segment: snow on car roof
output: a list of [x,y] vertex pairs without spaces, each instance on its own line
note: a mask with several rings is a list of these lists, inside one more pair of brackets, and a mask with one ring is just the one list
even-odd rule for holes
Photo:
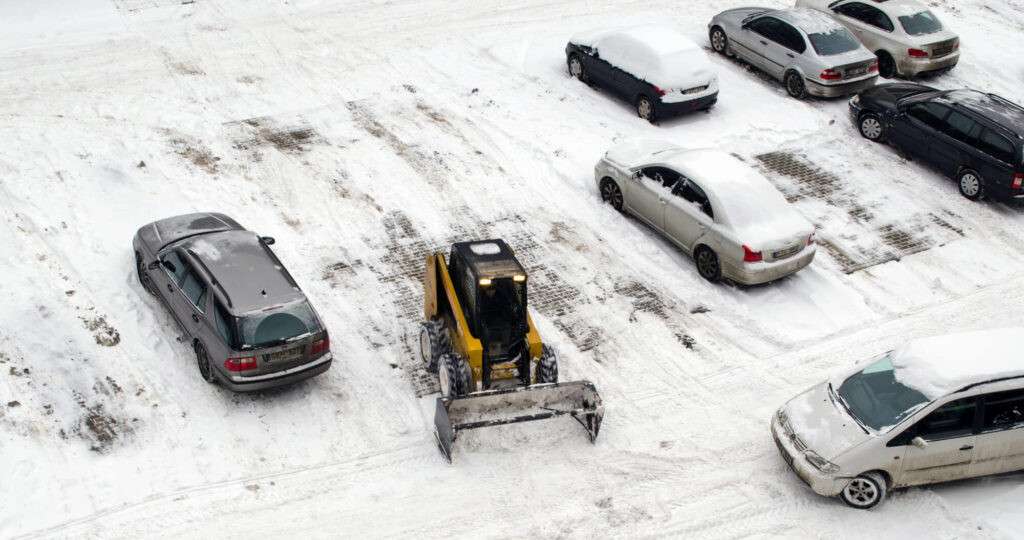
[[596,48],[601,58],[641,79],[666,89],[673,88],[686,89],[711,83],[715,76],[709,60],[700,46],[671,28],[658,25],[644,25],[584,33],[576,36],[570,42]]
[[893,352],[892,359],[896,378],[902,383],[918,390],[933,400],[945,396],[970,385],[1004,378],[1024,376],[1024,356],[1021,352],[1021,345],[1024,341],[1024,328],[1005,328],[931,337],[914,340]]
[[923,4],[914,0],[889,0],[885,2],[879,3],[875,6],[881,9],[888,14],[892,16],[901,16],[914,15],[930,9]]
[[807,8],[794,8],[772,12],[767,15],[775,16],[792,24],[809,35],[812,34],[827,34],[831,32],[843,30],[845,27],[833,19],[821,12]]

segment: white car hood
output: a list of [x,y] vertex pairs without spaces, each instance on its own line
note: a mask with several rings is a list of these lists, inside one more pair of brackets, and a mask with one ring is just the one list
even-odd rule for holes
[[845,410],[842,405],[833,401],[829,394],[828,387],[829,383],[825,381],[794,398],[785,405],[783,410],[788,418],[789,426],[794,434],[805,446],[827,460],[831,461],[845,452],[871,438]]

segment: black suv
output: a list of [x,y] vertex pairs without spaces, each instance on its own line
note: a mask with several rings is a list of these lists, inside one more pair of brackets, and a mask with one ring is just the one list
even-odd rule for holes
[[1021,154],[1024,143],[1024,108],[998,96],[967,89],[946,91],[911,83],[898,83],[877,86],[861,93],[850,101],[851,113],[863,137],[876,142],[889,141],[902,150],[936,167],[944,174],[957,180],[961,194],[973,201],[988,196],[999,199],[1024,199],[1024,159]]

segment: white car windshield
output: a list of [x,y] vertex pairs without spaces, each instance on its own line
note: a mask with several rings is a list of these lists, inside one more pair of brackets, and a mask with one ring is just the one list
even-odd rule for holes
[[891,357],[887,354],[861,371],[850,376],[841,384],[836,393],[848,412],[863,425],[878,431],[883,431],[897,424],[930,401],[922,392],[901,383],[896,379]]
[[848,31],[844,28],[838,28],[825,33],[815,33],[809,34],[810,41],[817,54],[821,56],[828,56],[842,54],[856,50],[861,46],[859,41]]
[[900,16],[899,20],[905,31],[909,34],[915,36],[930,34],[941,31],[943,27],[941,23],[931,12],[926,10],[916,14],[908,16]]

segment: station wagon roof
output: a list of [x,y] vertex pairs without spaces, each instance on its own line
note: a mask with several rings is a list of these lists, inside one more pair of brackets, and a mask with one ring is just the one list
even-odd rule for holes
[[931,399],[936,399],[977,384],[1017,377],[1024,377],[1024,356],[1021,352],[1021,345],[1024,341],[1024,328],[1005,328],[924,338],[915,340],[895,350],[891,357],[897,380],[921,392]]
[[230,302],[225,308],[238,315],[287,303],[304,298],[304,295],[285,269],[254,232],[245,230],[232,230],[191,237],[182,242],[180,246],[196,258],[217,281]]
[[987,94],[979,91],[968,89],[960,89],[946,92],[936,99],[936,101],[952,105],[959,105],[998,123],[1011,132],[1016,133],[1019,137],[1024,136],[1024,108],[1017,104],[993,94]]

